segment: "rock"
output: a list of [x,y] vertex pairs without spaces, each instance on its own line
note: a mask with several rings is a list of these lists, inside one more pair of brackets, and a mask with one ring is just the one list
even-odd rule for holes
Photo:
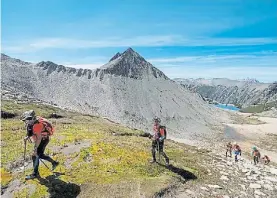
[[253,176],[247,176],[247,179],[250,180],[257,180],[257,178]]
[[272,186],[268,184],[264,184],[264,186],[263,187],[268,190],[273,191],[274,190]]
[[207,191],[209,191],[209,189],[205,187],[200,187],[200,189]]
[[266,194],[258,190],[255,190],[255,193],[256,195],[265,196]]
[[242,169],[242,173],[246,173],[250,170],[247,169]]
[[10,112],[2,111],[1,109],[1,118],[6,119],[11,118],[13,118],[17,115],[15,114]]
[[222,189],[222,187],[217,185],[208,185],[208,187],[216,189]]
[[246,189],[245,185],[241,184],[239,184],[242,188],[244,191]]
[[246,173],[245,176],[250,176],[251,175],[251,171],[250,171]]
[[242,194],[246,196],[247,196],[247,193],[243,191],[240,191],[240,194]]
[[222,180],[229,181],[228,177],[224,175],[223,175],[219,178]]
[[228,166],[232,166],[234,164],[232,162],[228,162],[226,163]]
[[257,182],[257,183],[262,184],[266,183],[265,182],[261,180],[260,180],[258,181]]
[[277,178],[275,177],[265,177],[264,179],[269,181],[276,182],[277,182]]
[[221,174],[224,175],[228,176],[229,174],[226,172],[220,171]]
[[277,175],[277,169],[273,168],[270,168],[270,173]]
[[261,185],[259,184],[251,183],[249,187],[255,189],[260,189],[261,187]]
[[231,198],[227,195],[223,195],[222,198]]
[[187,189],[185,192],[191,195],[195,195],[195,192],[192,191]]

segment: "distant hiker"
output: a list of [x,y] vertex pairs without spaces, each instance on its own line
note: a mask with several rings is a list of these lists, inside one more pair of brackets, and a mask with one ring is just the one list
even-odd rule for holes
[[233,147],[230,141],[226,146],[226,157],[228,157],[228,152],[230,155],[231,158],[232,156],[232,147]]
[[39,159],[43,159],[52,163],[52,171],[58,166],[59,162],[55,161],[50,157],[44,154],[45,149],[47,145],[49,142],[49,136],[53,135],[54,129],[52,125],[51,125],[49,121],[41,117],[39,117],[35,116],[35,112],[32,110],[23,113],[22,117],[22,121],[24,121],[25,122],[27,131],[27,135],[24,139],[24,141],[27,141],[31,136],[35,144],[33,153],[32,157],[33,163],[33,167],[34,169],[32,174],[26,177],[26,179],[33,179],[39,177]]
[[233,150],[235,155],[235,159],[236,163],[238,160],[237,156],[240,155],[241,157],[241,149],[239,145],[238,145],[235,141],[233,145]]
[[258,149],[254,146],[253,148],[252,146],[252,154],[255,166],[257,163],[259,163],[259,158],[260,160],[261,155]]
[[156,162],[156,149],[159,153],[159,155],[162,154],[166,161],[166,165],[169,165],[169,159],[163,150],[164,144],[164,140],[166,137],[166,131],[165,127],[160,125],[160,119],[156,117],[155,119],[154,117],[154,128],[153,126],[154,135],[152,137],[152,154],[153,160],[149,162],[153,163]]
[[270,159],[267,155],[263,155],[265,156],[261,159],[263,160],[265,165],[267,165],[270,161]]

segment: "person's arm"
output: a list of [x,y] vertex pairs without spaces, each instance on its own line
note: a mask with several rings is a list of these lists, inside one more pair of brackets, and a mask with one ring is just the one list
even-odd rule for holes
[[34,148],[34,154],[37,155],[37,150],[41,142],[42,138],[41,133],[39,133],[35,135],[36,137]]
[[35,134],[36,138],[34,148],[34,154],[37,155],[37,150],[41,142],[42,138],[41,133],[37,133]]

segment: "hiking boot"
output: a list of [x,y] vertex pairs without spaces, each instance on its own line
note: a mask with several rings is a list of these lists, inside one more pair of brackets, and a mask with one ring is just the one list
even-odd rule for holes
[[35,178],[39,178],[41,176],[38,174],[32,173],[32,174],[25,177],[26,180],[35,179]]
[[150,163],[156,163],[156,160],[151,160]]
[[52,167],[52,171],[54,171],[59,164],[59,162],[53,162]]

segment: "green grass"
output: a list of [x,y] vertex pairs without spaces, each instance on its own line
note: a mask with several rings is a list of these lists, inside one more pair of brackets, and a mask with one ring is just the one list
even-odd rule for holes
[[[61,163],[57,171],[64,173],[58,180],[63,187],[66,187],[66,182],[86,186],[81,193],[88,194],[93,189],[95,197],[105,196],[112,188],[115,194],[118,190],[116,186],[124,184],[120,192],[129,197],[130,190],[138,186],[147,196],[151,196],[156,192],[179,181],[181,176],[177,173],[157,164],[150,164],[151,154],[151,141],[147,138],[140,136],[144,131],[130,129],[107,121],[101,118],[64,111],[59,109],[43,105],[39,106],[34,104],[17,104],[7,101],[2,101],[2,110],[19,114],[30,109],[34,109],[38,115],[46,116],[53,112],[58,112],[64,115],[66,118],[58,119],[50,119],[54,125],[56,130],[47,148],[46,153],[50,153],[57,160]],[[4,186],[8,185],[11,180],[18,179],[23,180],[23,174],[11,174],[9,168],[11,163],[22,160],[23,152],[23,143],[22,139],[26,134],[23,123],[17,117],[12,119],[1,119],[1,132],[2,140],[1,144],[2,154],[1,184]],[[193,147],[190,147],[168,140],[167,139],[165,149],[174,166],[184,171],[188,171],[196,175],[199,181],[206,179],[206,170],[200,165],[202,160],[206,159],[205,152],[199,151]],[[35,180],[22,184],[22,188],[13,193],[15,197],[39,197],[49,195],[49,190],[53,190],[53,186],[47,187]],[[66,147],[82,141],[90,141],[89,146],[69,155],[65,155],[61,150]],[[43,178],[51,177],[51,172],[41,164],[40,169],[40,173]],[[28,184],[36,185],[35,192],[29,195]],[[28,143],[27,153],[31,155],[32,145]],[[62,149],[57,152],[54,148]],[[26,173],[31,173],[31,168]],[[156,183],[155,187],[150,187],[152,185]]]
[[272,107],[276,107],[277,105],[277,101],[272,101],[274,102],[271,102],[263,104],[252,105],[248,107],[241,109],[240,112],[247,113],[260,113],[264,111],[270,110]]

